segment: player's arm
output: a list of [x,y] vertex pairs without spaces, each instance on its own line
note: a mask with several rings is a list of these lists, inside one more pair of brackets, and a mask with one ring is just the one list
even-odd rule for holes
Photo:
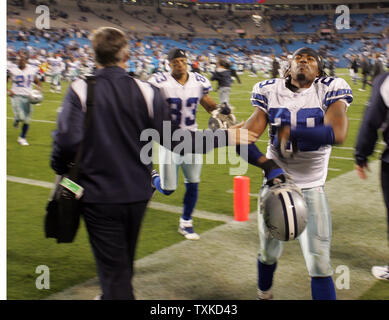
[[[284,172],[272,159],[268,159],[258,148],[254,143],[249,144],[247,149],[237,145],[236,148],[237,153],[245,160],[249,163],[262,169],[265,171],[265,176],[270,184],[273,180],[273,179],[280,176],[284,174]],[[267,115],[263,110],[259,108],[255,108],[253,113],[242,128],[247,130],[256,134],[260,137],[263,133],[267,125],[268,121]]]
[[34,82],[38,87],[41,91],[42,90],[42,86],[40,81],[38,77],[36,75],[34,78]]
[[[11,98],[14,94],[12,90],[7,88],[7,95],[8,94]],[[9,79],[10,81],[10,78],[12,83],[12,78],[10,74],[7,73],[7,86],[8,88]]]
[[324,127],[327,134],[327,141],[323,142],[331,142],[327,144],[343,144],[346,139],[348,131],[348,120],[346,111],[347,107],[345,101],[339,100],[329,106],[329,108],[324,117]]
[[205,95],[204,95],[200,101],[200,103],[208,113],[212,114],[213,111],[216,111],[217,107],[217,105],[215,101],[207,94]]

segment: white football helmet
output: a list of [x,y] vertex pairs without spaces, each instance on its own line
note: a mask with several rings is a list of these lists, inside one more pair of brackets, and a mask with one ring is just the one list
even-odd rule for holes
[[29,96],[29,100],[31,104],[36,104],[40,103],[43,99],[43,95],[41,91],[39,90],[33,89],[30,94]]
[[287,241],[296,239],[304,230],[307,224],[308,218],[308,211],[306,202],[301,191],[287,175],[285,182],[274,183],[272,186],[266,185],[261,189],[260,196],[260,211],[264,218],[265,223],[271,234],[275,238],[282,241]]

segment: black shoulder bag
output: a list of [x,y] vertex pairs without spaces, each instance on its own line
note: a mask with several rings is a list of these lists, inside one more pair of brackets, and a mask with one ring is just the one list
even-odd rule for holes
[[79,227],[81,211],[82,210],[80,197],[82,198],[83,188],[77,184],[79,173],[80,162],[83,154],[84,144],[87,131],[90,126],[92,115],[94,87],[95,81],[94,77],[87,77],[87,106],[86,115],[84,123],[84,136],[80,144],[76,155],[74,161],[70,166],[69,172],[61,176],[57,176],[55,186],[46,208],[46,212],[44,224],[46,238],[53,238],[57,239],[57,243],[69,243],[73,242]]

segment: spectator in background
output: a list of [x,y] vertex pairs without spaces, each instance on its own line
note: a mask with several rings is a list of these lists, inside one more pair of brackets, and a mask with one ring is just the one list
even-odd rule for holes
[[356,55],[355,54],[352,58],[351,64],[350,67],[350,75],[354,84],[356,84],[356,82],[358,75],[358,59]]
[[376,52],[374,56],[374,64],[372,68],[372,74],[371,83],[373,83],[376,77],[381,74],[385,72],[383,64],[380,58],[380,53]]
[[212,81],[216,81],[218,82],[218,86],[219,102],[221,104],[225,103],[229,106],[229,99],[231,87],[232,80],[231,76],[231,72],[229,69],[229,65],[223,58],[219,57],[216,64],[216,69],[214,73],[212,75],[210,80]]
[[232,77],[236,78],[239,84],[241,84],[241,81],[237,73],[237,68],[236,63],[234,57],[231,56],[229,59],[230,61],[230,69]]
[[274,54],[271,55],[272,61],[272,78],[275,78],[279,77],[279,73],[280,65]]
[[368,59],[365,55],[362,55],[361,58],[361,66],[363,78],[362,83],[363,83],[362,88],[357,89],[360,91],[365,91],[366,84],[368,83],[368,76],[370,75],[371,71],[371,65]]

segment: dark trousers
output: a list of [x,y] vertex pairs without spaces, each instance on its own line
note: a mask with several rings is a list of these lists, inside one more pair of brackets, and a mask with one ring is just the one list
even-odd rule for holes
[[381,181],[384,199],[387,211],[387,224],[388,240],[389,242],[389,163],[382,161],[381,170]]
[[135,300],[132,284],[133,267],[136,245],[141,224],[147,205],[148,200],[140,202],[127,204],[102,204],[88,203],[84,204],[83,214],[92,248],[96,262],[98,275],[102,292],[102,299],[107,300]]
[[363,74],[362,84],[363,83],[362,89],[365,89],[367,82],[368,84],[367,77],[368,79],[368,74]]

